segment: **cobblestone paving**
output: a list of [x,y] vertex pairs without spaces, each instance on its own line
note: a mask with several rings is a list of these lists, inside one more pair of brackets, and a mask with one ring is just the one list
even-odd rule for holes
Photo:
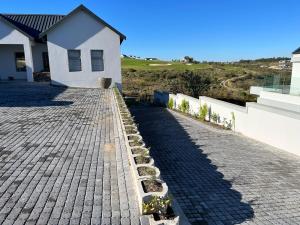
[[151,107],[137,107],[132,109],[139,123],[140,131],[147,143],[151,148],[151,153],[162,173],[163,178],[168,184],[170,190],[179,203],[184,212],[192,224],[213,224],[217,225],[238,224],[252,224],[267,225],[272,224],[283,225],[287,224],[294,225],[300,224],[300,157],[285,152],[240,136],[227,132],[208,127],[176,113],[171,113],[164,109]]
[[1,83],[0,84],[0,225],[25,224],[119,224],[139,224],[139,212],[128,166],[128,161],[124,154],[124,137],[120,136],[120,127],[113,98],[112,91],[102,91],[95,89],[69,89],[41,84],[15,83]]

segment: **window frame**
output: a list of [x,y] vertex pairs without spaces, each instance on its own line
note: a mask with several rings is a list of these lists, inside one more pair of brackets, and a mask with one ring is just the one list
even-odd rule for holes
[[[91,64],[91,71],[94,72],[103,72],[105,70],[104,59],[104,50],[102,49],[92,49],[90,50]],[[102,52],[102,57],[93,57],[93,52]],[[93,63],[94,60],[99,60],[99,64],[100,68],[99,69],[95,69],[95,65]]]
[[[16,72],[27,72],[27,67],[26,63],[25,52],[15,52],[15,64]],[[24,62],[24,66],[19,68],[18,65],[18,60],[22,60],[22,58]],[[24,57],[23,58],[19,57],[17,59],[17,55],[19,54],[23,54]]]
[[[68,60],[69,72],[81,72],[82,70],[82,65],[81,54],[81,50],[79,49],[69,49],[67,50]],[[70,59],[73,60],[79,60],[80,65],[80,69],[76,70],[77,69],[72,69],[71,66]],[[79,52],[79,58],[72,57],[70,56],[70,52]]]

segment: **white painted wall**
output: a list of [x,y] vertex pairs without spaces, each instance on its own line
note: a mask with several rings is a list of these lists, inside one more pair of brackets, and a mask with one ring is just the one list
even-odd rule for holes
[[294,95],[283,94],[272,92],[265,91],[261,91],[260,93],[260,97],[257,99],[257,103],[268,106],[279,108],[286,110],[297,112],[299,112],[300,114],[300,96]]
[[299,95],[300,95],[300,54],[294,54],[291,61],[292,61],[293,64],[292,69],[292,76],[291,83],[290,94]]
[[40,72],[44,70],[43,59],[42,55],[44,51],[45,52],[48,52],[47,44],[41,43],[35,43],[32,47],[32,51],[34,67],[34,72]]
[[[66,20],[47,35],[51,77],[53,84],[60,84],[75,87],[98,87],[97,82],[98,78],[103,77],[111,77],[113,82],[121,83],[121,72],[120,49],[120,38],[118,34],[101,24],[89,15],[82,11],[81,11]],[[68,57],[67,50],[69,49],[77,49],[81,50],[81,55],[82,71],[78,72],[69,72],[68,63]],[[97,49],[104,50],[104,72],[91,72],[91,61],[90,50]]]
[[[33,81],[33,62],[32,55],[31,42],[28,37],[23,34],[0,20],[0,52],[1,50],[1,45],[9,45],[7,44],[16,45],[23,45],[25,56],[27,68],[27,74],[26,72],[27,80],[29,81]],[[5,69],[8,69],[6,68],[5,68],[2,76],[6,77],[10,75],[6,74],[4,73],[6,73]],[[16,79],[23,75],[17,74],[16,74]],[[14,59],[10,64],[14,65]],[[0,60],[5,60],[4,58],[0,58]],[[6,50],[9,52],[8,48]],[[1,72],[1,67],[0,69],[0,74]],[[5,53],[4,51],[3,54]]]
[[[255,103],[247,103],[246,108],[229,103],[204,96],[199,97],[199,106],[206,104],[210,110],[210,111],[219,114],[221,121],[225,118],[228,120],[233,120],[232,113],[234,113],[235,119],[234,128],[235,126],[235,131],[239,132],[244,135],[254,139],[268,144],[295,154],[300,155],[300,143],[299,139],[300,129],[300,113],[272,107]],[[166,99],[172,98],[176,101],[176,105],[185,98],[193,107],[198,107],[197,103],[194,98],[191,102],[191,97],[180,94],[175,95],[163,96],[169,94],[165,93],[165,94],[156,95],[155,98],[161,98],[157,101],[162,101]]]
[[[216,112],[219,116],[219,125],[220,123],[221,125],[225,118],[225,120],[232,123],[232,129],[236,131],[237,132],[243,133],[247,126],[247,108],[230,103],[211,98],[210,97],[200,96],[199,98],[200,102],[200,106],[203,106],[205,103],[208,107],[209,113],[211,115]],[[235,121],[234,122],[233,116],[235,117]]]
[[273,108],[255,103],[248,103],[248,111],[246,119],[247,119],[246,127],[243,130],[242,134],[249,137],[268,144],[295,154],[300,155],[300,143],[299,139],[300,129],[300,114],[286,111],[285,110]]

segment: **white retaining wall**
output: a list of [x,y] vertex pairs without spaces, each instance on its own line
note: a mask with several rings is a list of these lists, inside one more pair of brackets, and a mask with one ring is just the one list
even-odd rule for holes
[[[201,96],[199,98],[200,105],[202,106],[205,104],[207,105],[209,110],[209,114],[217,113],[219,116],[219,123],[221,124],[224,119],[228,120],[227,121],[232,123],[232,129],[238,132],[239,132],[243,133],[247,126],[246,127],[247,113],[247,108],[215,99],[209,97]],[[233,117],[234,115],[235,119]]]
[[[190,112],[192,115],[199,114],[200,106],[207,104],[211,115],[214,112],[218,114],[220,118],[220,124],[225,119],[228,121],[232,121],[233,125],[232,129],[246,136],[292,153],[300,155],[300,113],[290,111],[256,103],[247,103],[246,107],[237,106],[237,105],[203,96],[199,97],[199,100],[182,94],[173,95],[164,92],[154,96],[154,101],[159,101],[164,104],[167,105],[169,99],[173,97],[177,110],[179,103],[180,105],[183,99],[188,101],[190,105]],[[235,120],[233,119],[232,114],[234,114]]]

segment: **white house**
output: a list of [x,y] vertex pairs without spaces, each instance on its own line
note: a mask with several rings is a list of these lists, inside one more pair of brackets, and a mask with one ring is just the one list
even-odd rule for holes
[[102,77],[110,77],[115,85],[121,85],[120,44],[127,38],[121,33],[96,15],[84,6],[81,5],[64,17],[64,15],[40,15],[0,14],[0,80],[15,79],[22,79],[30,82],[34,81],[33,72],[50,71],[51,80],[52,84],[76,87],[97,87],[97,80]]
[[297,50],[293,52],[292,61],[293,65],[292,70],[292,77],[291,81],[290,94],[293,94],[300,95],[300,48],[297,49]]

